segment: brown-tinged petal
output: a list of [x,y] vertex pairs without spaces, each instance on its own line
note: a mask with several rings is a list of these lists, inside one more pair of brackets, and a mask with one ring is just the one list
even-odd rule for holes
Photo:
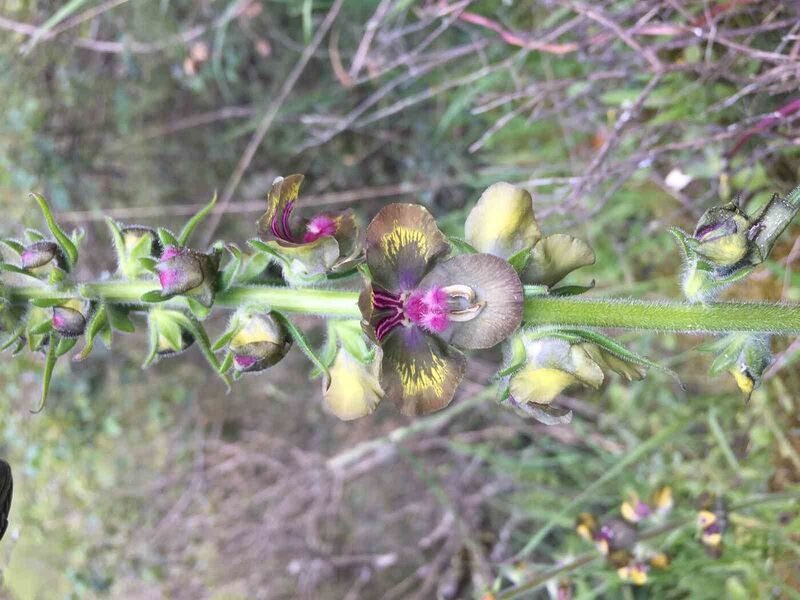
[[[448,329],[440,335],[455,346],[468,349],[480,349],[492,347],[505,339],[521,325],[524,299],[522,284],[516,272],[506,260],[490,254],[470,254],[457,256],[438,264],[423,279],[418,286],[422,289],[437,287],[446,289],[450,286],[466,286],[474,292],[474,298],[462,300],[463,306],[455,307],[457,313],[459,307],[467,320],[460,320],[453,313]],[[475,310],[474,315],[470,314],[469,310]]]
[[264,243],[269,246],[286,260],[289,271],[288,275],[298,275],[302,277],[311,277],[323,274],[331,270],[339,257],[340,252],[337,240],[330,236],[325,236],[308,243],[298,244],[284,242],[280,240],[271,240]]
[[390,204],[382,209],[368,226],[366,234],[366,258],[373,280],[384,288],[394,291],[405,291],[414,288],[431,267],[434,260],[448,253],[450,247],[445,237],[436,225],[434,218],[424,207],[413,204]]
[[557,283],[572,271],[584,266],[593,265],[596,259],[594,251],[585,241],[566,234],[555,234],[546,237],[539,241],[534,247],[522,277],[526,283],[538,284],[551,286]]
[[437,411],[447,406],[451,401],[466,369],[466,359],[464,355],[441,340],[414,326],[408,327],[400,326],[390,333],[382,345],[384,354],[381,369],[381,387],[404,415],[413,416]]
[[505,182],[499,182],[486,189],[475,206],[470,212],[465,223],[465,238],[477,250],[502,257],[508,258],[519,251],[533,247],[542,236],[534,214],[532,198],[528,191]]
[[289,204],[297,200],[300,188],[304,178],[303,174],[295,174],[284,177],[278,177],[274,180],[268,195],[266,213],[258,220],[258,230],[260,235],[271,236],[277,239],[285,239],[290,240],[292,237],[290,220],[292,208]]

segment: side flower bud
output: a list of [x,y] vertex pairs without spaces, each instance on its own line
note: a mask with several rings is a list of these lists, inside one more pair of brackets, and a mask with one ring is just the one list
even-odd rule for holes
[[66,270],[67,264],[63,252],[56,242],[42,240],[26,246],[20,254],[21,266],[26,269],[32,270],[41,268],[50,265],[58,267],[59,269]]
[[762,375],[772,361],[769,335],[738,333],[728,335],[703,349],[718,354],[709,370],[709,374],[714,375],[726,372],[732,375],[738,387],[745,395],[748,400],[753,392],[760,385]]
[[329,368],[330,382],[323,382],[323,398],[326,406],[335,416],[344,421],[354,420],[372,413],[384,396],[380,383],[380,372],[383,355],[381,348],[368,343],[359,323],[355,321],[339,321],[329,323],[329,337],[326,350],[328,355],[326,362]]
[[51,322],[54,331],[63,337],[77,337],[83,334],[87,322],[85,314],[86,311],[85,302],[81,300],[71,300],[64,305],[52,307],[53,312]]
[[282,323],[269,313],[253,313],[235,317],[241,323],[229,343],[228,347],[233,356],[233,365],[236,370],[243,373],[261,371],[278,363],[288,352],[292,345],[292,338]]
[[694,232],[694,238],[693,249],[698,255],[719,267],[730,267],[741,261],[748,253],[750,242],[750,230],[752,223],[749,217],[734,203],[730,203],[723,206],[708,209],[700,219]]
[[174,246],[168,246],[164,250],[156,267],[163,294],[168,296],[177,295],[186,295],[192,297],[206,307],[210,307],[213,303],[218,276],[219,256],[215,254],[206,254],[187,248],[181,248]]

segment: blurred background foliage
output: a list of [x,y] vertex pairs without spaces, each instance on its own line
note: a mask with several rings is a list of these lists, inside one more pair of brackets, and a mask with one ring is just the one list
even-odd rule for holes
[[[3,236],[40,223],[25,194],[32,189],[48,196],[65,224],[85,227],[89,238],[77,276],[87,279],[113,267],[103,210],[125,222],[176,226],[216,189],[223,191],[225,214],[205,236],[240,241],[252,236],[266,188],[276,175],[303,171],[315,203],[354,206],[365,222],[382,204],[399,199],[425,203],[451,233],[460,234],[464,216],[485,186],[502,178],[530,188],[545,231],[571,230],[593,243],[598,265],[574,279],[597,280],[596,294],[676,299],[679,261],[666,227],[690,228],[704,210],[739,193],[753,207],[797,185],[800,159],[797,94],[800,65],[800,9],[792,2],[668,0],[580,2],[564,0],[489,1],[328,0],[0,0],[0,201]],[[322,411],[318,381],[305,383],[308,366],[297,350],[275,369],[241,382],[229,396],[194,351],[141,373],[144,340],[132,335],[83,363],[59,364],[47,411],[32,416],[39,388],[38,357],[2,360],[1,451],[16,470],[11,530],[0,548],[5,593],[14,598],[479,598],[489,586],[521,581],[585,549],[571,525],[582,510],[612,514],[627,492],[672,485],[679,517],[691,518],[696,497],[704,490],[726,495],[733,505],[763,494],[797,491],[800,480],[798,341],[775,340],[778,359],[747,406],[731,381],[706,376],[710,357],[695,352],[702,338],[624,333],[621,340],[680,373],[685,390],[660,372],[632,385],[613,380],[601,390],[561,400],[577,413],[571,425],[548,428],[495,406],[489,380],[500,356],[475,358],[453,407],[430,418],[409,422],[385,405],[371,418],[344,425]],[[658,539],[674,563],[643,589],[628,588],[599,560],[572,573],[576,598],[800,598],[800,516],[784,501],[733,514],[721,559],[706,556],[691,525]],[[753,300],[800,301],[798,226],[794,224],[763,268],[727,296]],[[271,112],[276,114],[250,162],[242,157]],[[321,342],[322,323],[309,318],[302,323]]]

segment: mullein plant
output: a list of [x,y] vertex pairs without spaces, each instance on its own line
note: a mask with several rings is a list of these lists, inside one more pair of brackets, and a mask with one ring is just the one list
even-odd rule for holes
[[[688,302],[670,304],[582,296],[595,284],[563,283],[570,273],[593,264],[597,256],[586,241],[565,233],[543,233],[535,215],[533,199],[526,190],[508,183],[493,184],[480,197],[466,218],[463,237],[446,237],[427,208],[417,204],[389,204],[379,211],[362,235],[353,211],[308,213],[299,194],[303,175],[276,178],[268,194],[265,211],[245,247],[221,240],[200,248],[191,240],[195,228],[214,207],[215,197],[178,231],[107,221],[116,252],[116,272],[102,280],[81,282],[74,279],[83,233],[62,231],[43,196],[31,195],[44,217],[48,233],[27,229],[24,241],[2,239],[0,322],[3,348],[18,352],[26,348],[44,355],[42,408],[56,361],[71,352],[74,360],[87,359],[98,339],[110,346],[113,335],[147,327],[150,346],[144,366],[196,349],[228,385],[245,375],[259,374],[278,363],[294,347],[311,361],[326,411],[345,421],[371,414],[385,397],[405,416],[424,415],[447,407],[467,372],[467,353],[497,347],[506,358],[497,375],[501,403],[522,415],[548,423],[567,423],[572,414],[558,403],[562,393],[575,385],[599,389],[610,376],[637,381],[658,364],[632,352],[599,330],[610,328],[668,330],[724,336],[704,348],[716,354],[712,372],[730,372],[747,396],[756,388],[769,362],[770,335],[800,333],[800,307],[783,304],[716,303],[715,294],[762,263],[800,206],[800,187],[784,198],[776,196],[752,217],[735,203],[708,209],[692,235],[674,229],[684,260],[683,292]],[[324,317],[328,335],[321,348],[315,347],[292,319],[292,313]],[[226,330],[215,340],[209,338],[204,322],[219,309],[232,310]]]

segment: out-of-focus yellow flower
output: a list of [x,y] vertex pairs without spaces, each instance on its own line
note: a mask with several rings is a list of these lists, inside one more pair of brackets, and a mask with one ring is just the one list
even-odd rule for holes
[[505,182],[499,182],[488,187],[481,196],[476,205],[470,212],[465,223],[465,236],[467,241],[480,252],[490,253],[503,258],[508,258],[520,251],[531,248],[541,239],[541,233],[534,214],[532,196],[525,190]]
[[633,562],[618,569],[617,572],[621,580],[628,582],[634,585],[639,586],[646,584],[648,579],[647,570],[647,565],[640,562]]

